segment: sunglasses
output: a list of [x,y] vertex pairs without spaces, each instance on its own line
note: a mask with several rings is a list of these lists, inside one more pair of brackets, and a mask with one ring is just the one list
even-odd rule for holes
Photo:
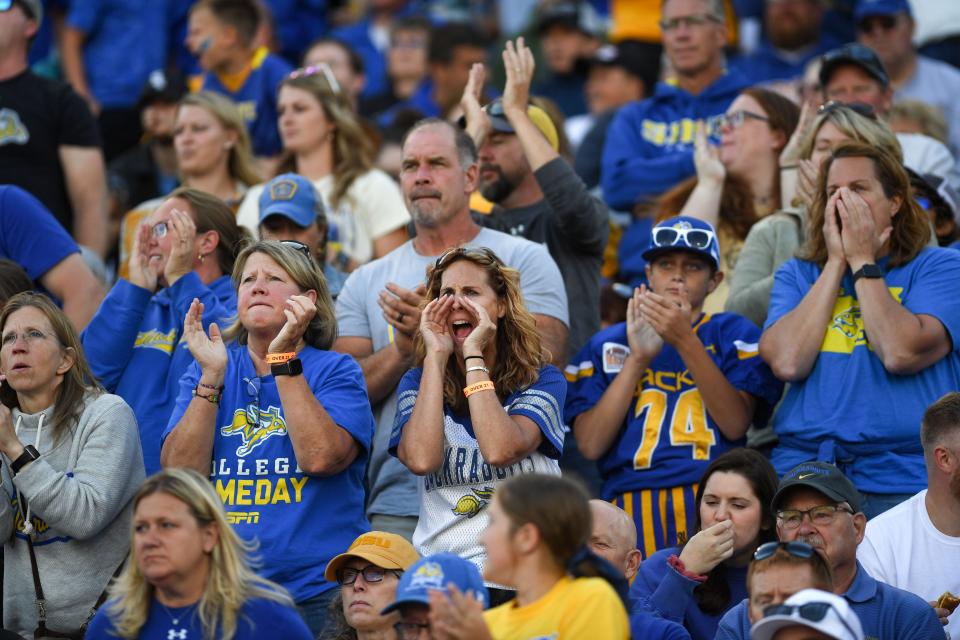
[[503,264],[495,253],[486,247],[474,248],[455,247],[446,251],[437,258],[434,267],[436,269],[443,268],[450,264],[454,259],[464,257],[477,260],[489,261],[499,265]]
[[812,557],[815,551],[811,545],[801,542],[782,542],[774,541],[760,545],[754,553],[754,560],[760,561],[772,557],[781,548],[790,555],[797,558],[808,559]]
[[833,610],[836,614],[836,618],[840,621],[853,638],[858,636],[831,603],[823,602],[813,602],[800,605],[796,605],[776,604],[766,607],[763,612],[765,617],[776,615],[780,615],[793,618],[797,618],[814,623],[818,623],[824,619],[829,611]]
[[35,20],[36,17],[27,5],[22,2],[18,2],[17,0],[0,0],[0,12],[5,12],[10,10],[14,6],[20,6],[29,19]]
[[652,239],[655,246],[660,247],[669,247],[679,245],[682,241],[685,246],[697,249],[707,249],[713,242],[715,238],[714,233],[708,230],[696,229],[679,229],[671,227],[658,227],[653,229]]
[[336,79],[330,66],[326,63],[320,63],[314,65],[305,67],[294,70],[288,76],[289,79],[295,79],[303,77],[308,77],[319,74],[323,75],[330,89],[336,94],[341,94],[342,91],[338,81]]
[[312,261],[312,257],[310,249],[307,245],[295,240],[280,240],[280,244],[299,253],[308,259]]
[[341,569],[336,572],[337,581],[342,586],[346,586],[354,584],[358,576],[362,575],[363,579],[366,583],[378,583],[382,581],[387,574],[393,574],[399,579],[402,573],[398,571],[386,569],[372,565],[368,565],[362,569],[348,568]]
[[845,108],[853,111],[859,115],[872,120],[877,120],[877,115],[874,107],[866,103],[856,102],[847,103],[836,100],[831,100],[821,105],[818,109],[818,115],[833,113]]

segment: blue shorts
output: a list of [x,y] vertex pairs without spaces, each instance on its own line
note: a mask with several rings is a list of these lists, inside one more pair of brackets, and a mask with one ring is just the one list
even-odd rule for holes
[[695,499],[697,484],[659,489],[645,489],[618,495],[611,502],[625,511],[633,520],[637,529],[637,547],[645,559],[658,550],[682,545],[692,536],[697,517]]

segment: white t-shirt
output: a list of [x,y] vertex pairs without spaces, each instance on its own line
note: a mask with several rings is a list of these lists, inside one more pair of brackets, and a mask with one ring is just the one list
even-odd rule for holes
[[[879,581],[916,594],[926,601],[936,601],[945,590],[960,596],[960,537],[950,537],[939,531],[930,520],[925,503],[926,489],[908,500],[867,522],[865,538],[858,548],[857,558],[870,575]],[[954,612],[947,629],[954,640],[960,640],[960,613]]]
[[897,133],[896,136],[903,153],[904,165],[919,174],[932,174],[945,179],[956,189],[960,189],[960,176],[954,159],[948,148],[944,144],[933,138],[922,134],[908,133]]
[[[406,225],[411,218],[404,202],[398,185],[385,173],[378,169],[373,169],[355,179],[335,210],[329,201],[335,184],[332,174],[313,182],[323,200],[329,225],[328,242],[331,247],[338,247],[353,260],[362,264],[368,262],[374,257],[373,246],[374,240]],[[239,224],[250,229],[254,237],[258,237],[259,211],[259,199],[265,185],[258,185],[251,188],[240,207],[237,218]]]

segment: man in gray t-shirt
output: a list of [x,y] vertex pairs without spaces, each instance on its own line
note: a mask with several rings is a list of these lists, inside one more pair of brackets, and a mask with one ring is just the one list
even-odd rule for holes
[[402,192],[416,224],[417,236],[385,256],[357,269],[348,279],[337,301],[339,337],[333,349],[353,355],[362,365],[377,423],[368,475],[368,513],[373,528],[412,537],[420,507],[414,475],[387,452],[396,406],[395,389],[403,374],[413,366],[413,339],[419,327],[419,304],[428,269],[445,250],[458,246],[489,247],[508,265],[520,271],[525,303],[536,319],[543,343],[561,367],[568,335],[568,304],[559,268],[542,245],[478,226],[471,219],[468,202],[477,180],[476,151],[472,141],[462,131],[444,121],[432,119],[415,124],[404,141],[401,175]]

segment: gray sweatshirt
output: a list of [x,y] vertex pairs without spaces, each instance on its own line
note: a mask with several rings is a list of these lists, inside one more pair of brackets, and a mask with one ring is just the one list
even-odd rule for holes
[[[145,477],[137,425],[131,409],[118,395],[86,395],[85,406],[74,429],[53,442],[52,407],[34,415],[13,411],[14,426],[20,418],[19,439],[24,443],[36,446],[42,457],[23,467],[14,479],[11,475],[8,458],[3,457],[0,503],[0,539],[4,540],[3,627],[30,638],[37,624],[33,578],[16,492],[22,492],[30,507],[35,552],[47,606],[47,627],[58,632],[78,630],[129,549],[132,512],[131,500]],[[40,414],[45,414],[39,445],[36,439]]]

